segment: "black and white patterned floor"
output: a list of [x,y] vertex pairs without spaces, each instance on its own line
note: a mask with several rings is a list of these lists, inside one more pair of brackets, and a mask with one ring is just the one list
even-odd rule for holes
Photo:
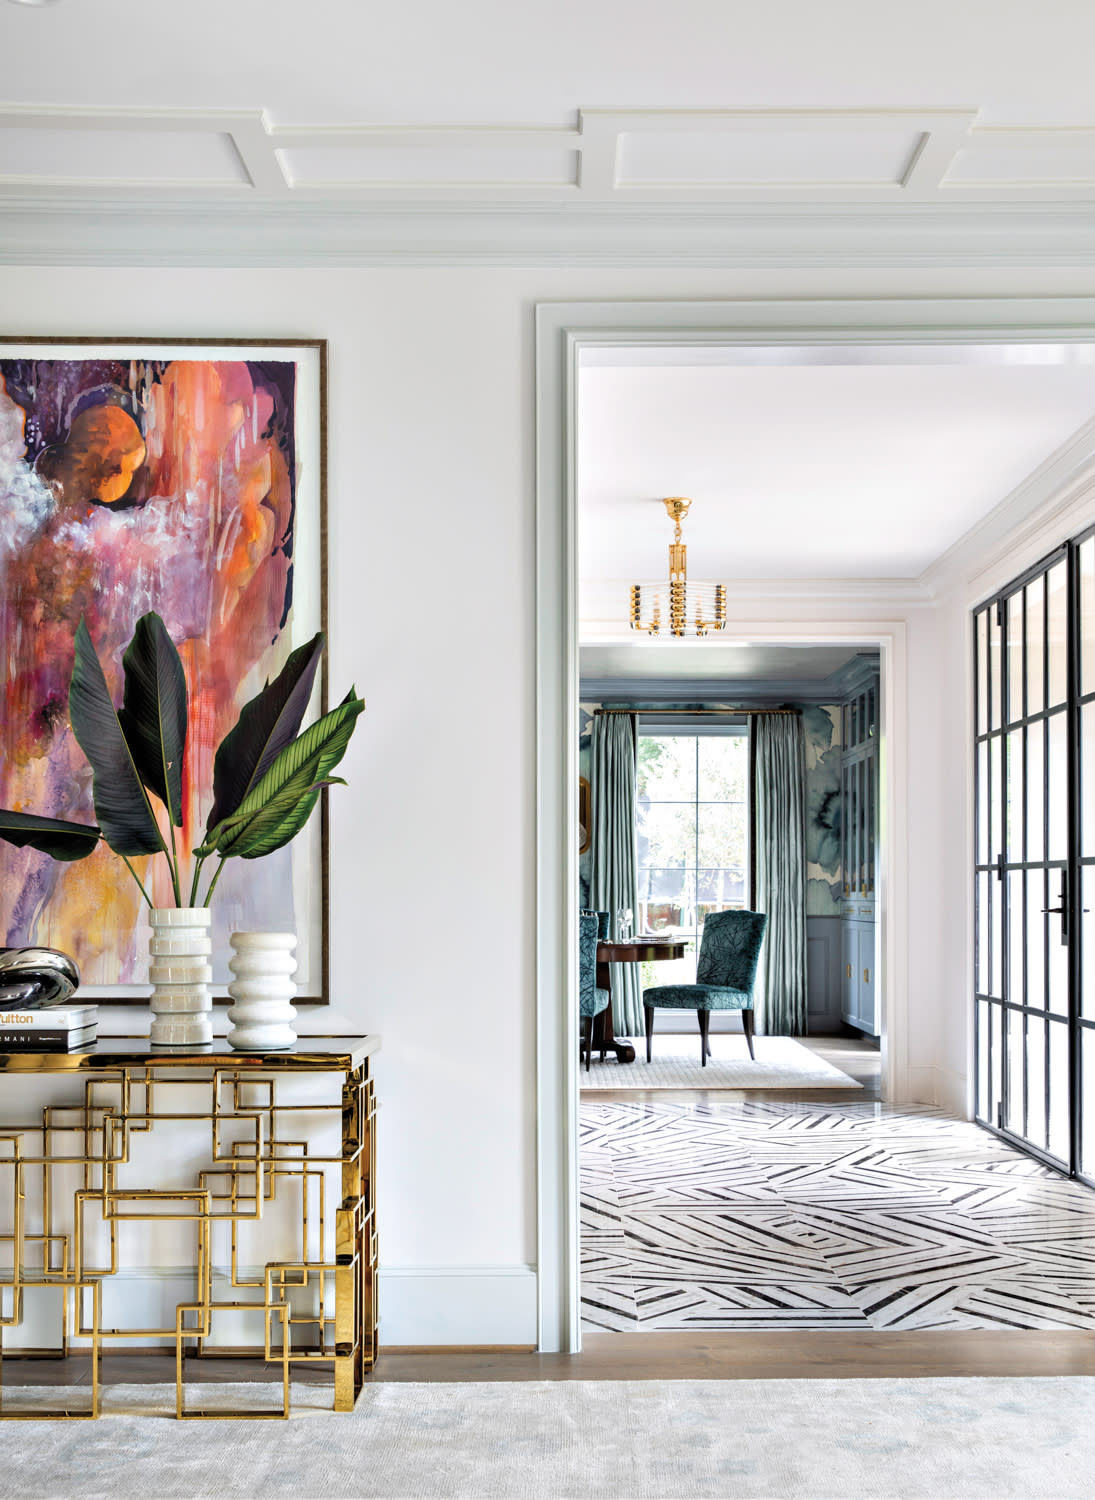
[[582,1309],[585,1330],[716,1329],[1095,1329],[1095,1192],[1062,1178],[975,1126],[923,1106],[895,1110],[876,1103],[735,1102],[717,1103],[614,1101],[581,1103]]

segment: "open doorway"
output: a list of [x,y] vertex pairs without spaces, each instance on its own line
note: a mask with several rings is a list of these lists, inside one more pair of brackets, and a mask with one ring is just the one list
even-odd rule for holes
[[[793,1201],[809,1178],[816,1190],[848,1155],[848,1131],[858,1128],[879,1096],[886,988],[876,980],[876,935],[884,913],[877,878],[880,692],[879,654],[867,641],[849,645],[642,648],[580,646],[579,773],[583,784],[592,778],[590,825],[604,796],[600,726],[608,716],[632,730],[635,755],[633,942],[649,942],[633,977],[652,1028],[645,1040],[620,985],[602,1015],[613,1043],[586,1059],[579,1072],[583,1332],[869,1327],[866,1316],[813,1252],[815,1208]],[[718,992],[695,983],[709,921],[770,907],[757,882],[758,794],[753,735],[777,715],[790,719],[801,750],[800,840],[792,840],[792,808],[779,805],[773,832],[800,850],[800,911],[778,913],[799,926],[798,974],[760,975],[754,1037],[752,1010],[711,1010],[706,1058],[692,1008]],[[579,855],[580,902],[587,909],[613,887],[602,868],[615,846],[591,825]],[[827,1161],[806,1127],[823,1118],[835,1160]],[[780,880],[788,883],[791,853],[776,849]],[[625,967],[605,964],[598,973],[615,981]],[[627,953],[620,941],[599,945],[605,955]],[[629,911],[608,912],[614,936]]]
[[[953,324],[959,310],[934,307],[834,306],[797,304],[547,306],[539,310],[539,511],[541,779],[539,804],[542,858],[539,921],[542,1348],[575,1347],[578,1341],[577,1186],[577,1017],[558,1012],[559,996],[576,994],[579,645],[601,640],[589,624],[626,634],[606,579],[599,595],[579,582],[576,534],[581,416],[578,397],[583,358],[645,365],[650,350],[667,361],[749,369],[751,390],[757,369],[818,372],[847,386],[849,369],[865,398],[889,366],[896,385],[916,386],[918,365],[931,368],[931,397],[938,403],[933,456],[963,478],[961,497],[925,480],[909,449],[898,452],[881,431],[888,469],[885,494],[897,504],[879,533],[877,507],[868,506],[835,526],[818,526],[817,517],[755,502],[759,484],[749,484],[749,526],[733,528],[734,565],[714,555],[696,527],[689,540],[707,554],[697,572],[727,579],[730,601],[723,640],[751,645],[877,645],[880,671],[880,740],[877,967],[884,989],[883,1093],[892,1101],[931,1097],[933,1067],[923,1067],[910,1043],[909,973],[922,971],[931,900],[909,882],[909,640],[924,648],[932,569],[969,529],[1083,428],[1092,411],[1092,345],[1053,341],[1057,330],[1031,326],[1028,343],[1017,344],[1014,319],[991,307],[968,304],[961,329]],[[983,380],[991,387],[979,443],[991,434],[993,462],[957,465],[946,394]],[[825,412],[815,426],[783,416],[783,448],[797,447],[817,465]],[[649,505],[676,491],[701,487],[674,478],[633,484],[635,498]],[[766,567],[758,518],[778,521],[780,567]],[[644,576],[627,552],[636,528],[617,528],[619,577]],[[951,1027],[945,1067],[967,1077],[967,1062]],[[635,443],[615,449],[621,474]],[[768,442],[769,468],[776,471],[782,450]],[[961,715],[966,705],[961,687],[952,707]],[[910,927],[910,892],[920,929]],[[952,646],[960,661],[964,644],[959,633]],[[803,537],[814,568],[803,566]],[[927,701],[918,681],[915,701]]]

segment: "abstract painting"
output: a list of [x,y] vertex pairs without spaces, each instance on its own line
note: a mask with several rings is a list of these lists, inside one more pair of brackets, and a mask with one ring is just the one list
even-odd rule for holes
[[[325,622],[323,419],[325,346],[321,341],[244,343],[0,340],[0,635],[5,697],[0,733],[0,806],[93,823],[90,771],[68,723],[67,694],[77,626],[85,618],[116,703],[121,701],[121,658],[139,616],[152,609],[162,617],[182,656],[190,696],[182,848],[197,847],[209,808],[214,752],[245,704]],[[119,859],[102,845],[89,859],[70,865],[0,843],[0,944],[55,946],[76,958],[87,991],[121,999],[147,994],[147,930],[140,893]],[[223,991],[231,930],[288,928],[298,933],[298,995],[326,1000],[326,859],[324,822],[318,811],[296,840],[263,860],[228,862],[214,900],[214,985]],[[156,904],[173,903],[162,860],[134,861]]]

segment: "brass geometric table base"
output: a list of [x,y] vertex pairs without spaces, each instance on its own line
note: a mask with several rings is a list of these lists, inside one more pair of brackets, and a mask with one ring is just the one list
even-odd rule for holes
[[[379,1044],[365,1037],[306,1037],[288,1052],[236,1053],[220,1038],[202,1052],[151,1051],[147,1038],[102,1038],[85,1053],[0,1053],[0,1119],[0,1212],[7,1215],[0,1237],[0,1420],[96,1418],[101,1414],[103,1346],[151,1340],[175,1349],[177,1418],[287,1418],[291,1375],[294,1365],[325,1363],[333,1368],[333,1409],[351,1411],[376,1356],[375,1101],[367,1061]],[[61,1334],[49,1353],[91,1355],[91,1379],[86,1410],[69,1387],[64,1406],[14,1410],[4,1400],[3,1365],[45,1350],[4,1350],[4,1332],[23,1325],[28,1293],[51,1288],[60,1298]],[[104,1326],[104,1293],[123,1270],[122,1243],[130,1234],[161,1240],[168,1225],[184,1227],[193,1249],[185,1275],[193,1292],[175,1305],[171,1326]],[[225,1410],[186,1406],[183,1357],[213,1353],[251,1356],[280,1366],[281,1403],[273,1409]],[[56,1078],[58,1101],[45,1104],[34,1124],[7,1124],[14,1078],[29,1073],[43,1085]],[[253,1330],[245,1347],[218,1342],[217,1329],[226,1322],[236,1338],[244,1324]],[[264,1229],[275,1243],[261,1244]]]

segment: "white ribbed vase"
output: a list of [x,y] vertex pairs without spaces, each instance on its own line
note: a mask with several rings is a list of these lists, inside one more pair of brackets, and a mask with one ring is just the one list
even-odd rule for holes
[[151,927],[149,977],[152,984],[150,1042],[155,1047],[192,1048],[211,1044],[212,983],[210,922],[212,912],[204,908],[154,908],[148,913]]
[[293,1023],[297,1013],[291,1002],[297,990],[293,977],[297,967],[294,951],[296,944],[296,934],[281,932],[233,932],[230,939],[233,952],[228,964],[234,976],[227,989],[234,1002],[227,1014],[232,1027],[228,1034],[229,1045],[238,1050],[263,1051],[287,1049],[297,1039]]

